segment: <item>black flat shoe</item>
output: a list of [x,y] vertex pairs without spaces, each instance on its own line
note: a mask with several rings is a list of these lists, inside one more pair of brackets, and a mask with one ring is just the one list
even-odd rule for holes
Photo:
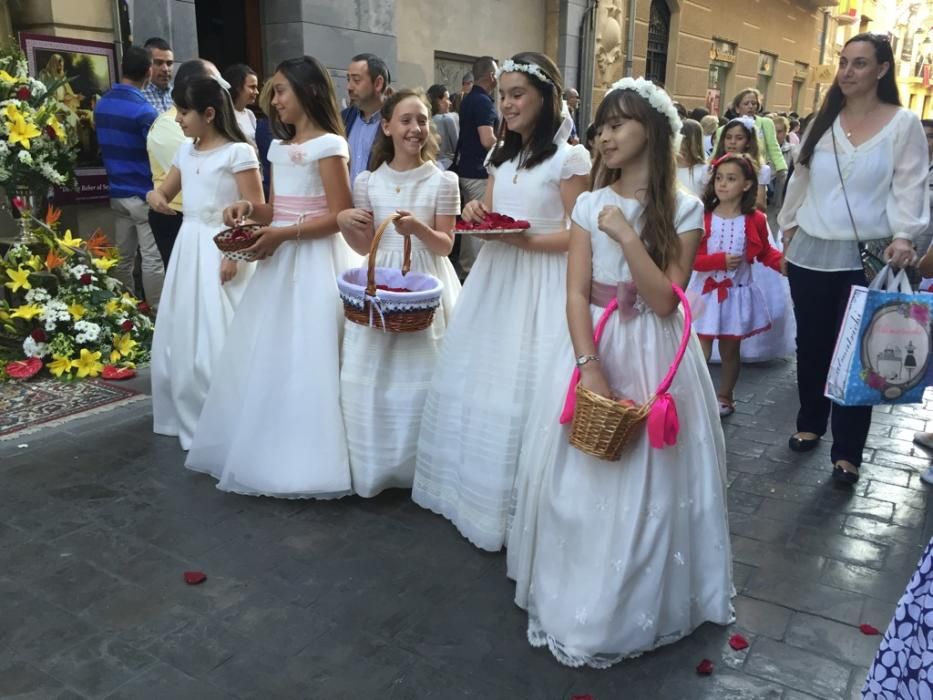
[[832,472],[832,479],[837,483],[849,485],[853,485],[859,481],[859,472],[852,472],[844,469],[838,465],[834,465]]
[[788,447],[793,451],[798,452],[806,452],[812,450],[821,442],[819,437],[812,439],[805,439],[794,436],[790,436],[788,443]]

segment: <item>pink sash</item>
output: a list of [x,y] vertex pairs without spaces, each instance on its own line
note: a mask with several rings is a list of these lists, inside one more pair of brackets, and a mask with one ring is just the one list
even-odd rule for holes
[[273,220],[280,222],[299,223],[306,219],[312,219],[329,213],[326,196],[282,195],[274,193],[273,200]]

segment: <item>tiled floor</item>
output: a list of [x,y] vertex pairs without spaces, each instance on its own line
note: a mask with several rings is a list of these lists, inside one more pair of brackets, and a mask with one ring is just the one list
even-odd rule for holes
[[[0,697],[40,699],[119,698],[136,699],[307,698],[363,700],[397,698],[567,699],[588,693],[596,699],[856,698],[880,638],[860,634],[861,621],[884,629],[933,527],[920,472],[930,457],[910,442],[913,431],[928,426],[929,413],[915,406],[876,412],[861,481],[851,493],[827,484],[829,444],[803,456],[786,449],[796,404],[792,364],[780,362],[743,370],[737,413],[725,421],[729,448],[730,516],[734,545],[737,623],[729,629],[705,625],[690,638],[607,671],[569,670],[526,643],[523,613],[511,604],[512,587],[504,575],[504,556],[477,552],[447,522],[414,506],[401,491],[367,501],[301,502],[246,498],[217,492],[211,479],[182,469],[183,456],[174,440],[152,435],[148,401],[0,444]],[[208,582],[193,588],[182,583],[183,570],[206,571]],[[747,650],[735,652],[727,644],[735,630],[752,642]],[[703,657],[715,661],[714,675],[700,678],[693,669]]]

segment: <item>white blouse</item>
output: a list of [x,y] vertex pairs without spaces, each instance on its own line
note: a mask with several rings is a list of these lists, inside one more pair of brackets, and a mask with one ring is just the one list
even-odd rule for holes
[[[865,241],[894,237],[912,240],[926,230],[929,220],[929,196],[927,191],[928,157],[926,138],[918,116],[902,107],[885,127],[865,143],[855,147],[849,142],[837,116],[833,124],[840,166],[859,239]],[[797,226],[810,237],[830,241],[854,241],[855,237],[834,156],[832,135],[827,131],[816,145],[809,167],[797,165],[788,185],[784,204],[778,218],[783,230]]]
[[690,193],[697,197],[701,197],[709,178],[708,174],[709,166],[705,163],[701,163],[691,167],[677,167],[677,179],[682,186]]

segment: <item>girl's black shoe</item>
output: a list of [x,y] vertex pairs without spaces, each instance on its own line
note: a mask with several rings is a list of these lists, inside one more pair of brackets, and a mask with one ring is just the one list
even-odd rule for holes
[[806,452],[815,448],[820,443],[820,438],[806,439],[800,438],[795,435],[789,438],[788,445],[791,450],[797,452]]

